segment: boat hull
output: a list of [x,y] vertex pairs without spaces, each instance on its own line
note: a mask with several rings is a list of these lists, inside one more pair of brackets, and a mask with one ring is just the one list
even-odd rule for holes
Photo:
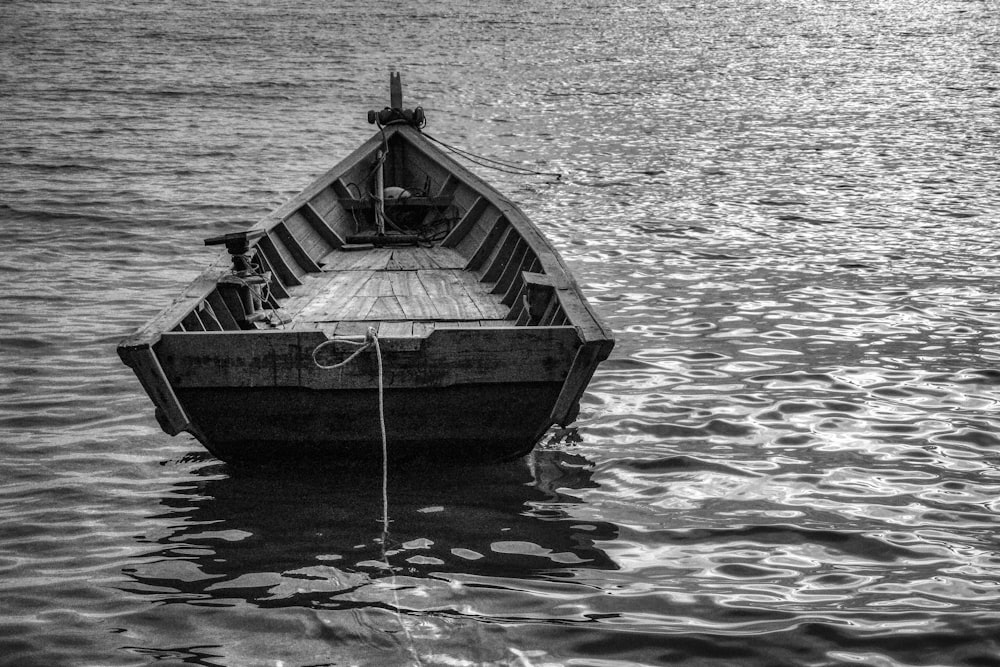
[[181,296],[117,347],[122,360],[131,367],[155,406],[159,424],[167,434],[192,433],[212,454],[231,462],[265,459],[318,459],[355,462],[382,461],[381,397],[390,463],[411,460],[498,461],[528,453],[550,426],[572,424],[587,384],[614,345],[612,334],[593,310],[555,249],[517,206],[449,156],[421,132],[422,122],[398,109],[400,94],[394,94],[391,122],[287,202],[246,230],[209,237],[206,245],[224,245],[228,252],[184,289]]
[[394,464],[418,459],[489,463],[527,454],[553,423],[567,424],[577,416],[580,389],[605,353],[601,348],[590,355],[571,326],[547,327],[443,328],[422,336],[347,339],[328,336],[322,331],[164,333],[156,344],[118,348],[124,362],[133,367],[157,405],[157,418],[166,433],[190,432],[216,457],[232,462],[274,459],[320,459],[330,461],[381,461],[382,431],[379,404],[382,400],[389,457]]
[[[229,462],[304,459],[353,462],[381,460],[381,433],[378,390],[315,390],[292,387],[241,389],[221,388],[178,390],[177,397],[188,409],[197,438],[217,457]],[[481,384],[423,389],[388,389],[383,394],[388,460],[392,466],[418,461],[486,463],[512,459],[529,452],[542,435],[537,425],[548,424],[549,411],[561,391],[560,383]]]

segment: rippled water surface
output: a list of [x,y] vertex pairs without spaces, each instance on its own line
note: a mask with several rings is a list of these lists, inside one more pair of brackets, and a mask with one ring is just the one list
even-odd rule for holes
[[[609,0],[490,3],[241,1],[7,0],[0,5],[0,441],[0,665],[520,665],[1000,665],[1000,416],[1000,318],[996,230],[1000,208],[1000,18],[991,1]],[[389,67],[402,69],[407,98],[428,110],[429,133],[475,152],[563,174],[562,180],[481,172],[522,206],[554,241],[617,336],[617,346],[592,383],[575,432],[555,433],[526,460],[486,470],[395,470],[390,481],[389,571],[382,562],[380,479],[342,471],[234,470],[210,458],[191,438],[162,435],[136,380],[113,352],[117,341],[164,306],[213,256],[200,239],[243,227],[290,196],[370,134],[364,111],[385,105]]]

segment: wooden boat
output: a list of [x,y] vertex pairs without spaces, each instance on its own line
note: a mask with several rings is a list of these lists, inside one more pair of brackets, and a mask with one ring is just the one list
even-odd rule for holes
[[434,459],[481,461],[509,459],[528,453],[552,425],[568,425],[576,419],[580,399],[597,366],[611,351],[614,339],[584,297],[559,255],[519,208],[442,151],[422,133],[422,109],[404,110],[398,73],[391,76],[391,106],[368,115],[380,131],[287,203],[247,230],[206,239],[205,244],[225,245],[228,252],[183,290],[181,297],[117,347],[122,360],[133,369],[155,406],[158,422],[167,434],[190,433],[218,458],[229,461],[275,458],[380,459],[382,444],[381,399],[389,454],[393,460]]

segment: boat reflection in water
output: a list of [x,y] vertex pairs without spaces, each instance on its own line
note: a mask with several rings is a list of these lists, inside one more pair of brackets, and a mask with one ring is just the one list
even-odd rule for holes
[[[243,470],[195,485],[178,485],[176,494],[161,500],[170,510],[157,517],[162,529],[142,541],[161,545],[124,572],[134,583],[123,587],[133,592],[174,601],[242,600],[266,606],[341,606],[356,590],[385,577],[478,580],[485,578],[572,578],[573,568],[612,570],[618,567],[596,543],[617,538],[617,528],[611,524],[573,518],[572,507],[581,503],[571,491],[594,487],[587,459],[561,451],[540,449],[523,459],[491,467],[390,470],[388,490],[390,530],[383,549],[381,471],[360,471],[352,475],[304,468]],[[204,474],[218,474],[220,466],[203,468]]]

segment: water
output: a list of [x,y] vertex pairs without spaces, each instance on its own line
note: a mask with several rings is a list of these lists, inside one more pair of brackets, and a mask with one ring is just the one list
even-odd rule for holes
[[[702,0],[479,3],[270,1],[92,2],[6,0],[0,8],[0,305],[0,664],[7,665],[877,665],[1000,665],[999,451],[1000,341],[995,230],[1000,203],[1000,23],[991,1]],[[577,433],[555,434],[527,460],[487,470],[395,472],[389,485],[391,574],[381,565],[379,480],[328,471],[235,471],[212,459],[190,438],[163,436],[136,381],[113,353],[118,340],[158,311],[215,255],[200,240],[256,221],[368,136],[365,111],[385,105],[389,67],[402,69],[407,99],[427,109],[429,133],[473,151],[565,174],[561,181],[482,172],[529,213],[557,245],[619,338],[586,395]]]

